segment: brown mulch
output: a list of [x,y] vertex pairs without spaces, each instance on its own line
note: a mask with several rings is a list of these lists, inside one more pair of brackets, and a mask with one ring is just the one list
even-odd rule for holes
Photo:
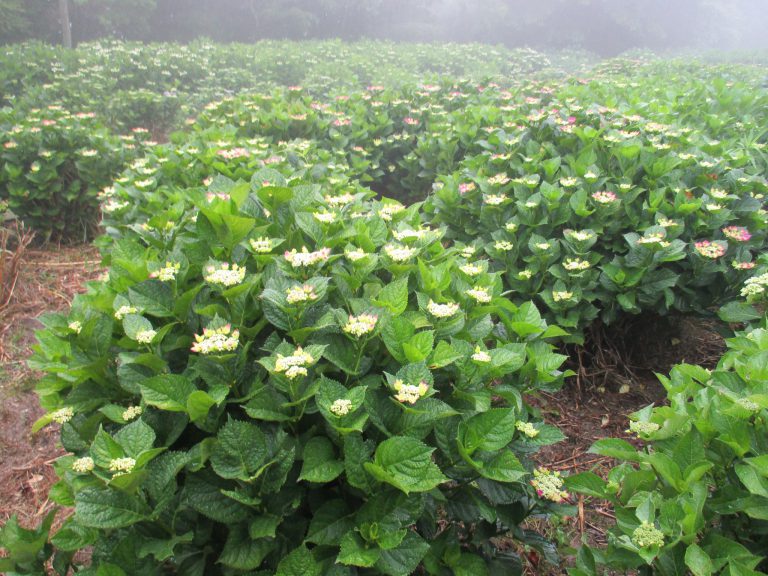
[[48,246],[44,249],[26,250],[8,305],[0,313],[0,524],[16,513],[24,526],[36,525],[54,505],[47,498],[48,489],[57,479],[51,463],[64,452],[58,444],[58,430],[51,426],[33,435],[30,430],[33,422],[43,414],[34,390],[36,375],[26,367],[26,361],[34,344],[34,331],[41,327],[37,318],[41,313],[66,310],[75,294],[83,291],[85,282],[97,278],[101,272],[98,251],[90,245],[69,247]]

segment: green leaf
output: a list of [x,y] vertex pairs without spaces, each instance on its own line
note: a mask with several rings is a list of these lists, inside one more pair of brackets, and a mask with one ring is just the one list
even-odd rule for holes
[[496,408],[472,417],[464,423],[460,429],[463,444],[469,455],[478,450],[489,451],[496,451],[506,447],[512,440],[516,431],[515,425],[516,421],[515,412],[513,408]]
[[248,480],[255,474],[264,463],[267,455],[267,442],[264,433],[255,425],[248,422],[234,420],[230,419],[219,431],[216,444],[211,455],[211,463],[217,474],[223,478],[233,479]]
[[121,428],[115,435],[114,438],[122,447],[127,455],[133,458],[136,458],[143,452],[151,449],[156,439],[156,435],[153,429],[142,420],[139,419]]
[[336,561],[341,564],[362,567],[370,567],[374,566],[380,557],[382,551],[377,547],[367,545],[356,532],[350,530],[342,539],[340,545],[340,552]]
[[431,460],[431,455],[434,449],[413,438],[407,437],[393,437],[381,443],[376,450],[374,462],[365,464],[365,469],[376,478],[383,482],[389,483],[407,494],[413,492],[425,492],[431,490],[440,484],[449,480]]
[[96,543],[99,537],[99,533],[97,530],[83,526],[70,517],[60,529],[51,538],[51,543],[57,548],[66,552],[73,552]]
[[718,315],[723,322],[732,323],[744,323],[756,320],[762,317],[760,313],[751,305],[745,302],[733,301],[720,308]]
[[147,315],[161,318],[174,317],[174,307],[173,292],[169,285],[158,280],[151,279],[131,287],[128,291],[128,297],[132,305],[143,311]]
[[333,445],[328,438],[320,436],[315,436],[308,441],[304,448],[304,459],[300,475],[298,479],[318,483],[325,483],[330,482],[339,476],[344,469],[344,463],[340,461],[336,460]]
[[175,412],[187,412],[187,401],[190,395],[198,389],[190,380],[183,376],[175,374],[162,374],[143,380],[139,385],[143,399],[149,405],[164,410]]
[[344,500],[334,499],[328,501],[324,504],[313,514],[308,530],[306,541],[314,544],[337,546],[340,544],[342,536],[351,530],[355,526],[354,514],[350,512]]
[[123,328],[127,336],[135,341],[139,332],[152,330],[153,326],[151,322],[142,316],[134,314],[128,314],[123,319]]
[[274,538],[276,535],[276,530],[282,521],[282,518],[272,515],[266,514],[268,515],[259,516],[253,519],[249,526],[249,534],[250,538],[255,540],[261,538]]
[[188,396],[186,403],[186,410],[191,420],[197,422],[204,420],[212,406],[216,405],[216,401],[207,393],[201,390],[196,390]]
[[634,447],[627,441],[619,439],[601,439],[596,442],[590,447],[589,452],[618,459],[636,462],[640,462],[640,456]]
[[592,472],[584,472],[572,475],[565,478],[565,485],[568,490],[579,493],[603,499],[608,498],[607,489],[607,482]]
[[447,342],[441,339],[438,343],[427,362],[429,368],[433,370],[447,366],[465,357],[451,345]]
[[310,551],[303,545],[290,552],[278,565],[277,571],[275,576],[320,576],[322,572],[321,567],[314,559]]
[[708,554],[700,547],[696,544],[691,544],[687,546],[685,554],[685,564],[691,571],[694,576],[710,576],[713,572],[713,566],[712,561]]
[[275,546],[273,542],[265,539],[253,540],[249,536],[247,528],[241,525],[237,525],[231,528],[225,544],[217,562],[225,566],[238,570],[254,570],[259,568],[264,559]]
[[147,506],[137,497],[122,492],[109,489],[87,488],[77,494],[75,508],[77,521],[83,526],[87,527],[107,530],[127,527],[146,519],[149,513]]
[[408,362],[415,363],[424,361],[432,351],[434,343],[434,331],[423,331],[418,333],[402,344],[403,351]]
[[415,571],[421,561],[430,549],[429,544],[420,537],[416,532],[408,531],[405,537],[397,548],[387,550],[383,550],[379,559],[376,563],[376,568],[385,574],[396,576],[411,574]]
[[407,307],[408,301],[408,276],[406,276],[386,285],[379,293],[373,301],[375,305],[386,308],[391,312],[393,316],[398,316],[404,312]]

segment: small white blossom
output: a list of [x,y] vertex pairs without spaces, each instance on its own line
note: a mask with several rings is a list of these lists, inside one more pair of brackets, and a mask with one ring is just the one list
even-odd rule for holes
[[330,411],[337,416],[341,417],[347,415],[351,410],[352,404],[351,400],[345,399],[336,399],[330,407]]
[[82,328],[82,323],[79,321],[73,321],[68,324],[68,328],[73,332],[77,333],[78,334],[81,332]]
[[293,304],[316,300],[318,297],[311,285],[306,284],[304,285],[297,285],[290,288],[286,291],[286,299],[289,304]]
[[72,471],[79,473],[85,473],[89,472],[93,470],[95,465],[94,460],[90,457],[83,457],[75,460],[72,464]]
[[217,329],[204,328],[202,335],[195,335],[195,343],[192,345],[191,350],[205,355],[215,353],[233,351],[237,348],[239,341],[239,330],[231,331],[231,324],[227,324]]
[[438,318],[445,318],[453,316],[459,311],[459,304],[455,303],[451,303],[439,304],[430,299],[428,303],[427,309],[429,313]]
[[239,284],[244,280],[246,269],[235,264],[223,263],[218,266],[207,266],[204,278],[207,283],[229,287]]
[[478,346],[477,346],[471,358],[476,362],[483,363],[487,363],[491,361],[491,357],[487,351],[483,350]]
[[404,262],[412,258],[416,254],[417,250],[414,248],[410,248],[405,246],[392,244],[389,244],[384,247],[384,251],[389,258],[396,262]]
[[142,414],[143,410],[141,406],[130,406],[123,411],[122,416],[123,421],[130,421],[136,418]]
[[133,314],[137,313],[138,311],[134,306],[124,305],[114,312],[114,317],[118,320],[122,320],[126,315]]
[[260,237],[256,239],[250,239],[249,242],[250,245],[253,250],[258,253],[266,253],[270,252],[272,248],[272,244],[270,239],[265,237]]
[[327,261],[330,255],[330,248],[323,248],[317,251],[309,252],[306,247],[302,247],[301,253],[295,249],[284,252],[284,257],[294,268],[310,266]]
[[417,385],[406,384],[401,380],[399,379],[394,382],[393,387],[397,393],[394,398],[399,402],[404,403],[413,404],[426,394],[430,388],[423,380]]
[[480,303],[487,303],[491,301],[492,297],[487,288],[476,287],[466,291],[466,294],[474,299]]
[[343,327],[343,331],[358,337],[371,333],[375,328],[378,318],[376,315],[364,314],[357,316],[349,316],[347,324]]
[[156,330],[149,329],[151,330],[145,330],[139,331],[136,335],[136,341],[143,344],[149,344],[153,341],[157,334]]
[[51,417],[52,421],[60,424],[64,424],[70,421],[74,416],[74,411],[72,407],[64,407],[52,412]]
[[172,262],[168,261],[165,266],[156,271],[151,273],[150,276],[151,278],[155,278],[163,282],[175,280],[176,276],[180,269],[180,263],[176,262]]
[[132,472],[137,462],[132,458],[128,457],[124,457],[111,460],[109,466],[109,470],[116,473],[113,477],[124,475]]

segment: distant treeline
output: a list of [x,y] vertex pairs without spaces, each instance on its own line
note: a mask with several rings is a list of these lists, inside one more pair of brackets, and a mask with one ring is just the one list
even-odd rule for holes
[[768,16],[763,0],[307,0],[0,0],[0,44],[36,38],[51,42],[61,42],[61,4],[68,5],[74,43],[110,36],[133,40],[185,42],[202,36],[223,42],[250,42],[265,38],[337,38],[353,40],[363,37],[415,41],[484,42],[544,49],[581,48],[608,55],[634,48],[673,50],[689,48],[741,49],[766,46]]

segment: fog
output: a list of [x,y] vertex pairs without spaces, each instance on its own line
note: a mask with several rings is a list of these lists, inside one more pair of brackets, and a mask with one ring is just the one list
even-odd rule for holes
[[189,41],[202,37],[224,42],[252,42],[268,38],[302,39],[319,38],[340,38],[348,40],[383,38],[399,41],[440,41],[503,44],[510,47],[527,46],[544,50],[578,48],[609,56],[633,49],[648,49],[659,52],[690,50],[752,50],[768,48],[768,0],[0,0],[0,44],[34,38],[54,43],[62,41],[61,8],[67,6],[74,43],[105,37],[149,41]]

